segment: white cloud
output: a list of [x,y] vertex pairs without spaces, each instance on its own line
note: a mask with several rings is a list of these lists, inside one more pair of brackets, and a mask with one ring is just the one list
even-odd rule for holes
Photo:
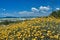
[[40,11],[36,8],[32,7],[31,10],[34,12],[38,12]]
[[33,16],[31,15],[35,12],[23,11],[18,13],[21,15],[19,16]]
[[[3,13],[5,14],[3,14],[1,15],[8,16],[14,16],[20,14],[18,15],[21,16],[37,16],[35,15],[39,16],[43,14],[44,14],[48,13],[46,14],[50,13],[48,12],[51,8],[48,6],[41,6],[37,8],[33,7],[32,6],[31,11],[24,11],[16,12],[12,13],[14,12],[10,13],[6,13],[7,11],[5,8],[1,8],[2,12]],[[60,8],[55,8],[58,9]],[[19,14],[17,14],[17,13],[18,13]],[[6,11],[6,12],[5,12],[5,11]]]
[[21,11],[23,12],[19,12],[19,14],[30,14],[34,12],[25,11]]
[[60,8],[56,8],[56,10],[60,10]]
[[41,13],[48,13],[45,11],[41,11]]
[[47,11],[51,9],[50,8],[49,6],[40,6],[39,9],[43,11],[43,10]]
[[48,13],[49,9],[50,10],[52,9],[48,6],[40,6],[39,9],[40,12],[43,13]]
[[48,15],[50,11],[48,11],[52,9],[48,6],[40,6],[38,9],[34,7],[31,8],[31,11],[23,11],[17,12],[21,15],[19,16],[39,16],[44,14]]

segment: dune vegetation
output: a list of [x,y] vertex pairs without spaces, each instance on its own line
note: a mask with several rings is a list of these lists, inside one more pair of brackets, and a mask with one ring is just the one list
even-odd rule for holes
[[60,40],[60,19],[56,19],[55,17],[48,17],[46,18],[35,18],[30,20],[24,21],[17,23],[10,24],[6,25],[0,26],[0,40]]

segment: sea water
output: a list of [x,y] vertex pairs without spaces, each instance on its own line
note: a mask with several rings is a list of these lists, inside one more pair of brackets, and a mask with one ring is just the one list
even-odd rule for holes
[[15,21],[24,20],[28,19],[26,20],[31,19],[33,18],[0,18],[0,22],[3,21],[7,20],[10,21]]

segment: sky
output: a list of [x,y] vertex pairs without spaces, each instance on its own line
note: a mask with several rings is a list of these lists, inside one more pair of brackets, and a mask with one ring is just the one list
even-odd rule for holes
[[60,10],[60,0],[0,0],[0,17],[11,16],[19,17],[28,16],[26,17],[31,16],[44,16],[49,15],[52,11],[56,10]]

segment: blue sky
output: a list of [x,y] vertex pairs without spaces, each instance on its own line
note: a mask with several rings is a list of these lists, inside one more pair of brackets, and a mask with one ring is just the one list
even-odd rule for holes
[[60,8],[60,0],[0,0],[0,17],[7,16],[20,16],[18,17],[23,16],[40,16],[49,15],[50,12],[51,14],[51,11],[55,10],[59,10]]

